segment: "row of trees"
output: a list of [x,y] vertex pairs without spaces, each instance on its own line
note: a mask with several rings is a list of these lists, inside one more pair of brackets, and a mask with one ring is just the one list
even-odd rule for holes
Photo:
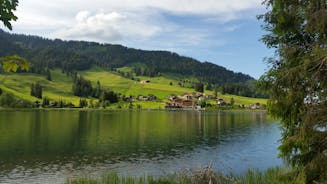
[[258,89],[256,81],[247,81],[249,82],[241,83],[232,83],[221,85],[219,88],[222,94],[226,94],[226,93],[230,94],[234,94],[236,95],[249,97],[258,98],[267,98],[269,97],[268,94],[259,88]]
[[137,66],[135,67],[134,68],[134,72],[136,75],[137,76],[143,76],[154,77],[158,75],[159,73],[159,72],[156,66],[143,67]]
[[75,96],[84,97],[91,97],[98,98],[100,102],[107,102],[114,103],[118,102],[118,94],[112,91],[102,89],[100,82],[98,81],[95,88],[93,88],[91,81],[84,79],[84,77],[82,76],[78,76],[77,73],[74,73],[73,76],[73,80],[72,91]]
[[0,44],[0,55],[5,55],[18,54],[26,58],[37,68],[60,68],[66,72],[71,72],[75,70],[84,70],[89,69],[93,64],[110,70],[117,68],[136,65],[135,70],[136,75],[155,76],[159,73],[171,73],[189,76],[193,76],[204,82],[214,84],[223,84],[233,82],[243,82],[254,79],[250,76],[230,71],[223,67],[207,62],[202,63],[194,59],[181,56],[175,53],[160,51],[145,51],[127,48],[119,45],[101,44],[92,42],[52,40],[40,38],[41,37],[10,34],[0,31],[0,38],[2,41]]
[[95,91],[92,86],[91,81],[85,79],[81,76],[77,76],[77,74],[76,74],[72,76],[74,77],[73,78],[72,93],[76,96],[83,97],[94,96]]

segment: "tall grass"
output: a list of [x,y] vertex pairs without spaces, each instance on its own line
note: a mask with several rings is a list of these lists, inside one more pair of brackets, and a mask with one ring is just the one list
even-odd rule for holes
[[94,179],[85,177],[83,178],[71,179],[67,179],[67,184],[305,184],[304,180],[300,177],[294,177],[290,174],[289,174],[292,170],[280,167],[276,167],[274,168],[270,168],[263,172],[256,170],[248,170],[245,174],[240,176],[232,175],[223,175],[218,172],[214,172],[211,168],[202,168],[201,170],[189,172],[182,172],[171,175],[163,176],[159,177],[147,176],[138,177],[124,176],[120,176],[115,173],[111,173],[104,176],[99,179]]

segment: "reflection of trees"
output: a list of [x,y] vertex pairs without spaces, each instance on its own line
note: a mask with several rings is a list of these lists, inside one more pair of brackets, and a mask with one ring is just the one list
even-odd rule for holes
[[[218,144],[227,137],[237,137],[240,132],[245,136],[250,132],[249,128],[257,122],[261,122],[265,119],[265,115],[261,113],[232,113],[220,112],[216,113],[196,112],[113,112],[109,113],[96,111],[64,112],[47,112],[37,111],[35,112],[25,113],[21,112],[20,116],[24,117],[25,121],[21,121],[18,117],[11,117],[12,124],[6,124],[10,130],[15,130],[17,133],[11,135],[9,134],[11,142],[0,142],[0,155],[9,155],[12,157],[19,157],[18,152],[10,155],[14,150],[18,149],[23,154],[22,159],[32,158],[47,159],[51,160],[54,157],[65,157],[69,159],[75,159],[80,156],[88,157],[90,162],[95,157],[102,159],[125,159],[133,157],[144,157],[149,159],[158,157],[175,156],[190,152],[196,148],[204,146],[214,146]],[[232,145],[238,139],[228,139]],[[19,145],[25,145],[26,148],[20,148]],[[20,126],[14,121],[20,121]],[[28,125],[28,129],[24,128]]]

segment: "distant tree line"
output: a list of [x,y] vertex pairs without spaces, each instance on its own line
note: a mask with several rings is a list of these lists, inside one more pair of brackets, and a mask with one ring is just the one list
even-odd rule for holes
[[53,40],[45,39],[35,36],[29,36],[14,34],[10,34],[0,30],[0,56],[18,54],[28,59],[36,70],[44,68],[60,68],[65,72],[71,72],[75,70],[84,70],[88,69],[93,65],[97,65],[105,69],[109,70],[139,63],[143,67],[135,67],[135,71],[136,75],[155,76],[159,73],[172,73],[196,77],[201,81],[207,82],[213,84],[221,85],[227,83],[243,82],[254,79],[247,75],[230,71],[223,67],[207,62],[202,63],[192,58],[180,56],[175,53],[164,51],[144,51],[125,47],[120,45],[102,44],[92,42],[78,41],[64,41],[57,39]]
[[230,83],[220,86],[220,90],[222,94],[226,94],[226,93],[230,94],[234,94],[236,95],[249,97],[260,98],[267,98],[269,97],[268,94],[260,90],[256,85],[256,81],[249,81],[245,83]]

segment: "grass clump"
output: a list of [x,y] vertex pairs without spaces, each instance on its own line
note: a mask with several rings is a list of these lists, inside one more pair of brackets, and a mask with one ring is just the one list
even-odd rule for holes
[[86,178],[68,179],[66,183],[69,184],[305,184],[302,176],[294,177],[294,172],[289,169],[280,167],[270,168],[263,172],[256,170],[248,170],[245,174],[241,176],[232,175],[224,175],[220,173],[215,171],[209,167],[199,169],[191,170],[185,170],[176,174],[158,177],[148,176],[139,177],[125,176],[120,176],[116,173],[112,173],[105,175],[99,179]]

